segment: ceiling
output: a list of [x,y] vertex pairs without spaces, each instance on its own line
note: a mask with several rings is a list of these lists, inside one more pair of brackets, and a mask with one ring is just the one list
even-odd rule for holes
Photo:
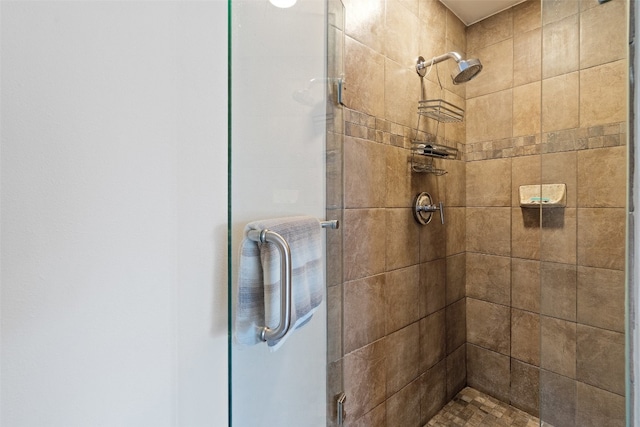
[[457,16],[464,24],[468,26],[509,8],[527,0],[440,0],[443,4]]

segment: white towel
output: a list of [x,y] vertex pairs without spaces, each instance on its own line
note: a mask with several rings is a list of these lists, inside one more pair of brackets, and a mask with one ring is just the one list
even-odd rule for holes
[[[322,301],[324,292],[324,283],[322,253],[321,226],[317,218],[300,216],[254,221],[245,226],[245,236],[248,231],[268,229],[281,235],[290,245],[292,263],[292,306],[291,327],[285,336],[279,340],[266,341],[271,351],[277,350],[294,330],[306,324]],[[245,237],[242,243],[241,248],[238,282],[238,295],[235,319],[235,334],[236,342],[247,345],[260,343],[259,331],[265,325],[273,329],[278,326],[280,318],[280,253],[274,244],[255,242]]]

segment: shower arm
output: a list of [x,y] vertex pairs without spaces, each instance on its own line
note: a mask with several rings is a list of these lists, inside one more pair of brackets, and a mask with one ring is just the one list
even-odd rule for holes
[[431,60],[427,61],[421,56],[417,59],[416,69],[417,73],[423,77],[425,76],[427,66],[431,66],[439,63],[444,61],[448,59],[454,59],[458,64],[462,59],[461,55],[456,52],[450,52],[434,57]]

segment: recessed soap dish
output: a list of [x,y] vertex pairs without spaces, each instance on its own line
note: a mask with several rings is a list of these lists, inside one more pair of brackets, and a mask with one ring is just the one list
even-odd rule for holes
[[544,184],[540,185],[525,185],[519,187],[520,206],[524,208],[557,208],[566,207],[566,184]]

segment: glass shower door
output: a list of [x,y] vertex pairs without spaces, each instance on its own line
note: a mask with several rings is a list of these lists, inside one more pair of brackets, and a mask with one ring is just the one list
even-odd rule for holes
[[[229,5],[230,21],[230,112],[231,116],[229,146],[230,163],[229,278],[230,312],[230,425],[235,427],[310,426],[327,426],[327,296],[325,291],[321,304],[308,322],[298,329],[274,352],[263,342],[253,345],[238,344],[235,339],[234,320],[238,300],[237,291],[239,256],[245,226],[252,221],[300,215],[313,216],[323,221],[327,216],[327,88],[327,3],[322,0],[298,0],[293,6],[285,8],[277,7],[268,0],[232,0]],[[326,239],[333,239],[341,230],[326,229],[323,233],[323,254],[326,254]],[[326,282],[326,259],[323,259],[323,286]]]
[[[540,181],[542,185],[541,201],[551,203],[540,210],[539,318],[540,350],[539,393],[542,424],[558,427],[623,426],[630,421],[625,416],[625,351],[625,337],[627,322],[625,318],[626,259],[625,246],[627,206],[628,120],[628,38],[629,2],[624,0],[594,1],[576,2],[542,2],[541,38],[542,42],[541,130]],[[555,195],[550,185],[562,184],[563,195]]]

